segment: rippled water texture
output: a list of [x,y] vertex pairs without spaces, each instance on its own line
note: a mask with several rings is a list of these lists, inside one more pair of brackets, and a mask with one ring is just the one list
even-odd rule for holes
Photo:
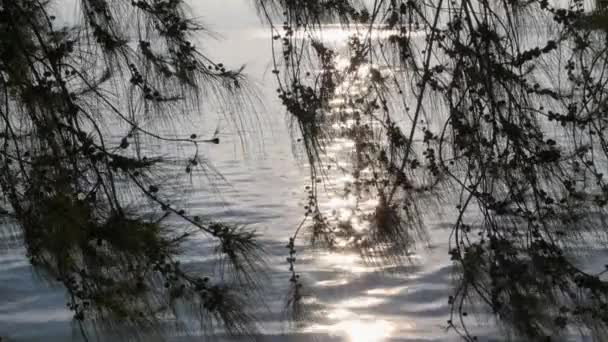
[[[447,250],[449,218],[437,216],[429,222],[430,244],[412,252],[410,264],[370,268],[354,254],[306,250],[299,256],[298,266],[305,285],[312,323],[297,327],[290,327],[284,323],[283,308],[289,282],[286,242],[303,217],[306,203],[307,165],[294,155],[283,108],[279,106],[270,69],[270,34],[262,27],[253,10],[244,0],[205,0],[192,7],[220,37],[220,41],[202,40],[201,47],[227,65],[246,64],[249,77],[259,90],[263,106],[259,106],[259,119],[249,118],[238,133],[223,115],[232,113],[203,112],[190,119],[179,119],[175,127],[189,130],[183,134],[212,134],[218,127],[221,144],[206,147],[204,153],[225,179],[216,181],[213,188],[198,181],[186,194],[192,208],[202,208],[214,218],[251,225],[262,233],[269,256],[269,284],[265,288],[268,307],[257,312],[261,322],[261,341],[327,341],[373,342],[394,341],[441,341],[458,340],[452,333],[446,332],[451,271]],[[0,256],[0,335],[11,341],[81,341],[78,333],[72,330],[70,323],[71,314],[65,308],[64,293],[60,285],[45,282],[35,274],[24,257],[22,248],[16,246]],[[353,180],[348,172],[336,168],[330,174],[323,207],[337,220],[349,221],[354,227],[361,223],[353,209],[355,200],[341,190]],[[343,138],[332,141],[328,148],[327,161],[347,169],[352,167],[353,139]],[[186,260],[191,263],[204,265],[213,262],[202,257],[209,248],[205,240],[191,242]],[[342,111],[344,97],[348,92],[361,91],[355,83],[340,87],[334,103],[337,114]],[[337,27],[329,27],[325,38],[338,41],[350,34]],[[338,132],[354,123],[347,115],[334,122],[333,129]],[[364,209],[374,207],[375,198],[368,198],[359,206]],[[170,340],[198,340],[199,337],[173,336]],[[215,341],[228,340],[220,335],[208,338]],[[299,244],[301,248],[307,243],[304,238]],[[245,149],[240,138],[244,136],[246,140]]]

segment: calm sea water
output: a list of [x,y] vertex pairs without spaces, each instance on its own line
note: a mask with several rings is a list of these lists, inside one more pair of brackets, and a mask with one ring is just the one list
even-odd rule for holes
[[[200,135],[211,134],[218,128],[222,144],[205,147],[204,152],[213,166],[226,179],[216,181],[213,188],[205,182],[194,181],[192,189],[187,192],[189,210],[199,208],[213,218],[246,224],[260,232],[268,251],[269,281],[265,295],[268,307],[257,313],[261,321],[259,341],[323,341],[368,342],[397,341],[447,341],[458,338],[445,330],[449,313],[447,303],[451,282],[451,272],[447,249],[449,220],[439,217],[429,225],[431,240],[429,247],[421,247],[412,258],[412,264],[383,271],[365,266],[356,255],[306,250],[306,240],[299,241],[303,252],[299,257],[298,266],[310,299],[316,310],[312,312],[313,322],[297,328],[285,324],[283,312],[289,277],[285,244],[303,217],[308,177],[306,162],[294,155],[283,108],[278,103],[270,65],[270,35],[246,0],[206,0],[193,3],[194,12],[217,34],[218,40],[202,39],[198,46],[228,66],[246,65],[246,70],[261,99],[256,118],[250,113],[219,113],[213,110],[205,110],[190,117],[177,119],[174,125],[186,135],[196,133]],[[60,285],[46,282],[35,274],[24,257],[22,248],[16,247],[0,255],[0,336],[10,341],[81,341],[71,325],[71,314],[65,308],[65,293]],[[208,245],[203,239],[191,242],[187,257],[188,261],[204,263]],[[327,199],[335,210],[349,210],[349,202],[328,190]],[[244,115],[245,124],[237,129],[229,122],[230,114]],[[334,152],[349,148],[348,142],[341,141],[331,147]],[[200,340],[200,336],[173,336],[169,340]],[[337,174],[332,184],[338,189],[344,180]],[[211,341],[226,340],[221,336],[212,336]],[[71,9],[60,8],[69,15]]]

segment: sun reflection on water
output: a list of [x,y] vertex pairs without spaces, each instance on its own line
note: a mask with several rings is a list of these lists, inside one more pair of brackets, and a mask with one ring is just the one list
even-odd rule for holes
[[353,298],[340,302],[339,305],[340,307],[349,309],[366,308],[378,305],[386,301],[381,298],[369,296],[365,296],[363,297],[359,297]]
[[354,274],[362,273],[373,272],[373,270],[362,263],[360,255],[354,253],[338,252],[328,252],[326,253],[320,253],[317,258],[320,264],[329,268],[335,269],[339,271],[343,271],[348,272]]
[[[324,165],[332,165],[328,168],[326,189],[331,189],[320,201],[319,207],[324,217],[332,223],[331,234],[333,250],[316,254],[315,258],[320,267],[340,276],[336,279],[322,279],[314,285],[335,291],[341,291],[358,284],[360,279],[364,279],[380,268],[395,267],[387,260],[373,260],[375,250],[366,241],[373,241],[374,217],[381,202],[374,184],[379,176],[368,158],[369,145],[375,144],[374,154],[384,148],[382,140],[385,123],[377,116],[372,83],[383,85],[390,73],[390,68],[370,62],[352,65],[353,60],[338,54],[335,58],[336,84],[332,98],[328,102],[328,110],[324,113],[329,134],[324,149]],[[328,334],[345,342],[382,342],[413,328],[400,317],[398,327],[391,317],[370,315],[375,307],[385,305],[391,298],[405,291],[405,287],[386,287],[376,284],[357,291],[347,298],[333,297],[323,303],[325,318],[329,321],[312,325],[304,329],[317,333]],[[353,35],[352,31],[338,29],[325,31],[326,37],[334,35],[346,40]],[[370,267],[369,261],[374,261],[374,267]],[[367,257],[364,262],[362,254]]]
[[[343,309],[337,309],[327,314],[328,318],[338,323],[327,325],[318,325],[311,327],[310,332],[323,333],[336,337],[341,337],[344,342],[384,342],[394,336],[397,327],[392,322],[381,319],[375,319],[371,317],[358,317],[353,312]],[[406,330],[412,327],[405,323]]]
[[338,324],[336,328],[344,331],[350,342],[381,342],[390,337],[393,327],[389,322],[381,320],[373,322],[369,322],[357,320],[352,321],[345,321]]
[[335,231],[334,247],[356,247],[361,245],[361,238],[370,228],[370,223],[368,218],[374,211],[379,202],[374,193],[366,192],[364,183],[370,184],[369,180],[376,178],[372,170],[361,157],[361,146],[373,138],[362,133],[368,128],[373,129],[380,124],[373,119],[360,117],[370,93],[370,80],[375,74],[382,75],[388,68],[366,63],[354,65],[352,59],[339,54],[334,59],[334,67],[340,75],[332,98],[329,102],[328,121],[328,127],[333,133],[326,143],[325,149],[327,163],[337,167],[329,177],[331,186],[335,191],[321,205],[324,215],[339,227]]

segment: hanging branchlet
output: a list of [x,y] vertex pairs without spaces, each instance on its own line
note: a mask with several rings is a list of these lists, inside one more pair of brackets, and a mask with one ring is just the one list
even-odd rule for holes
[[295,240],[294,238],[290,238],[286,248],[288,249],[289,255],[286,260],[287,260],[289,266],[290,276],[289,280],[290,284],[290,288],[286,303],[286,309],[291,313],[291,319],[295,322],[301,322],[304,318],[302,306],[303,306],[303,300],[302,289],[303,285],[300,280],[300,275],[296,271],[295,266],[297,259],[296,255]]

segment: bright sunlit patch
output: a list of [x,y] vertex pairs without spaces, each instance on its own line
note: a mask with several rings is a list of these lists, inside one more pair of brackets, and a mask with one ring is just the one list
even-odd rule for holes
[[[344,337],[344,342],[384,342],[394,335],[396,328],[391,322],[384,320],[379,320],[369,316],[362,316],[344,308],[341,308],[328,312],[326,318],[337,323],[327,325],[321,324],[315,324],[307,328],[308,331],[318,333],[318,332],[327,333],[333,336],[339,336]],[[410,330],[412,327],[409,323],[404,326],[400,323],[400,331],[404,328]]]
[[344,98],[340,98],[336,97],[329,100],[329,106],[333,107],[337,107],[339,108],[345,105],[346,104],[346,100]]
[[[358,72],[358,76],[363,78],[364,77],[368,76],[371,74],[372,66],[369,64],[364,64],[360,66],[357,71]],[[365,84],[367,84],[367,82],[362,82]]]
[[341,139],[336,139],[335,143],[327,147],[327,150],[340,151],[346,149],[351,149],[355,146],[355,142],[351,140]]
[[350,208],[341,208],[337,210],[337,217],[339,221],[339,222],[346,223],[351,223],[354,213],[352,209]]
[[350,67],[351,63],[349,59],[342,56],[339,56],[335,58],[335,68],[339,71],[343,71]]
[[376,297],[357,297],[340,302],[339,305],[340,307],[350,309],[365,308],[369,308],[369,307],[378,305],[386,301],[385,299]]
[[370,198],[364,202],[360,204],[360,208],[364,210],[372,210],[376,208],[379,204],[379,199],[377,198]]
[[344,331],[345,335],[348,336],[349,342],[382,342],[389,338],[393,329],[392,325],[388,322],[382,320],[373,322],[368,322],[355,320],[353,321],[344,321],[335,326],[338,329]]
[[360,220],[357,216],[353,216],[350,221],[350,223],[352,227],[355,231],[360,233],[369,230],[370,225],[369,221],[365,220]]
[[337,210],[343,208],[352,208],[356,206],[356,197],[355,197],[351,195],[346,198],[335,197],[331,198],[327,204],[327,207],[333,210]]
[[360,256],[358,254],[350,253],[340,253],[329,252],[325,253],[319,254],[318,258],[319,262],[326,266],[354,274],[360,273],[373,272],[373,269],[362,264]]
[[349,174],[345,174],[335,178],[337,179],[334,181],[339,184],[352,183],[356,180],[353,175]]
[[404,292],[407,288],[407,286],[397,286],[399,287],[385,288],[379,288],[371,289],[366,291],[366,294],[376,296],[382,295],[385,296],[392,296],[400,294]]
[[344,248],[348,246],[351,242],[351,240],[349,239],[337,239],[337,241],[335,243],[336,247],[340,248]]
[[347,310],[343,309],[337,309],[327,314],[327,318],[331,320],[338,321],[342,321],[348,319],[348,318],[353,316],[353,313]]
[[336,280],[331,280],[319,281],[315,283],[316,286],[323,287],[335,287],[344,285],[348,284],[348,280],[346,279],[338,279]]

